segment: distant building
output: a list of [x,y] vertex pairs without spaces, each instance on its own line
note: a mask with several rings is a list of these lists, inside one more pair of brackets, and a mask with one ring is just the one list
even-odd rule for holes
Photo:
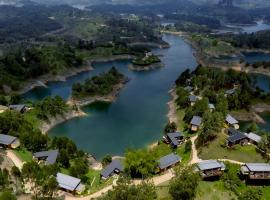
[[194,95],[190,95],[189,98],[190,105],[193,106],[197,100],[198,98],[198,97]]
[[18,112],[23,113],[26,111],[26,105],[22,104],[18,104],[20,105],[10,105],[9,108],[10,110],[14,110]]
[[226,117],[226,120],[225,120],[227,124],[229,127],[233,127],[235,129],[239,129],[239,123],[235,118],[228,114]]
[[175,133],[167,133],[167,139],[172,147],[175,148],[176,148],[182,143],[184,139],[184,135],[182,133],[178,132],[173,132]]
[[227,96],[227,97],[232,95],[235,94],[235,93],[237,89],[238,88],[235,88],[225,91],[225,96]]
[[230,148],[231,147],[237,144],[243,145],[248,143],[248,139],[247,136],[239,131],[233,129],[229,129],[228,132],[231,133],[229,137],[227,139],[227,144]]
[[0,114],[6,111],[7,109],[8,111],[8,107],[1,105],[0,106]]
[[158,164],[159,169],[161,172],[166,170],[177,165],[179,162],[180,164],[180,162],[182,158],[179,156],[173,153],[170,154],[163,157],[158,160],[159,166]]
[[211,111],[213,111],[215,109],[215,105],[210,103],[209,102],[208,107],[210,110]]
[[101,173],[101,177],[104,179],[108,179],[111,176],[115,174],[119,174],[119,173],[124,171],[124,167],[121,161],[122,160],[114,160],[107,166],[106,167]]
[[197,131],[198,131],[202,123],[202,118],[198,116],[193,116],[193,117],[190,123],[191,127],[191,130],[196,132]]
[[77,178],[64,174],[60,173],[57,173],[57,175],[56,179],[60,188],[65,190],[69,192],[76,193],[80,193],[84,191],[85,187],[82,183],[81,185],[81,180]]
[[197,165],[199,171],[202,177],[205,178],[217,176],[223,175],[222,174],[225,169],[225,166],[223,162],[220,162],[216,160],[204,160],[206,161],[199,162]]
[[20,146],[20,142],[18,138],[13,136],[8,135],[0,134],[0,145],[10,148],[16,148]]
[[245,134],[247,137],[250,143],[256,144],[256,145],[261,141],[262,137],[254,133],[250,132],[251,133],[245,133]]
[[187,86],[183,89],[189,92],[191,92],[193,89],[193,87],[189,86]]
[[50,151],[46,151],[38,152],[33,154],[34,159],[41,160],[45,161],[45,165],[55,164],[56,161],[58,156],[59,152],[58,150],[48,150]]
[[262,179],[269,180],[270,180],[270,164],[268,163],[247,163],[241,167],[241,174],[245,176],[249,179],[259,179],[264,180]]

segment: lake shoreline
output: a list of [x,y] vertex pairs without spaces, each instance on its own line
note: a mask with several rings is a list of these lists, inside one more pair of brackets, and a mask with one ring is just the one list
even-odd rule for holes
[[53,75],[45,75],[38,78],[27,81],[27,82],[22,88],[17,91],[18,94],[22,95],[37,87],[47,87],[47,84],[51,82],[64,82],[69,78],[77,75],[81,73],[90,71],[94,70],[93,63],[111,62],[113,61],[124,60],[128,60],[134,58],[134,57],[135,56],[126,54],[127,55],[117,55],[110,57],[106,58],[102,58],[90,59],[86,62],[86,64],[81,66],[77,68],[73,68],[64,72],[61,74],[55,76]]

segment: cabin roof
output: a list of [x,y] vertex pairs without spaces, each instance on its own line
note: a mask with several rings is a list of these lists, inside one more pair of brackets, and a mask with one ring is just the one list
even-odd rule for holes
[[48,151],[44,151],[35,153],[32,155],[36,158],[46,158],[45,165],[54,164],[56,162],[59,152],[58,150],[50,150]]
[[202,122],[202,118],[198,116],[193,116],[192,120],[191,121],[192,126],[193,125],[200,126]]
[[110,164],[105,167],[101,173],[102,177],[107,178],[112,174],[115,170],[124,171],[124,168],[122,163],[121,160],[117,159],[115,160],[113,160]]
[[210,103],[209,103],[208,107],[210,108],[208,109],[215,109],[215,105]]
[[236,92],[236,88],[232,88],[232,89],[227,90],[226,89],[225,94],[230,95],[234,94]]
[[228,129],[228,134],[231,135],[233,135],[239,132],[239,131],[233,128],[228,128],[227,131]]
[[183,89],[189,92],[191,92],[193,89],[193,87],[189,86],[187,86]]
[[189,101],[192,102],[196,102],[197,100],[197,96],[193,95],[189,95]]
[[22,104],[17,104],[19,105],[11,105],[10,104],[9,109],[14,110],[19,112],[23,111],[24,108],[25,110],[26,105]]
[[242,133],[238,131],[236,133],[231,135],[232,136],[229,136],[227,140],[232,143],[235,143],[236,142],[247,138],[247,136]]
[[236,120],[236,119],[229,114],[226,116],[226,122],[232,125],[240,123]]
[[248,169],[249,171],[256,172],[270,172],[270,164],[268,163],[246,163],[245,165]]
[[176,139],[180,137],[184,137],[184,135],[182,133],[178,132],[174,132],[172,133],[167,133],[168,138],[169,138],[173,145],[178,146],[180,144],[178,140]]
[[182,158],[179,156],[173,153],[170,154],[165,156],[159,159],[159,168],[162,169],[166,169],[166,168],[171,166],[179,162],[179,160],[180,162]]
[[72,191],[78,190],[77,189],[79,186],[81,182],[81,180],[77,178],[64,174],[60,173],[57,173],[57,177],[56,177],[59,187]]
[[200,170],[202,171],[207,170],[221,168],[221,169],[225,169],[225,166],[223,162],[220,162],[216,160],[207,160],[200,162],[197,164],[199,169]]
[[261,141],[262,137],[252,132],[248,133],[245,133],[246,136],[251,140],[257,142],[257,143]]
[[11,145],[17,138],[13,136],[8,135],[0,134],[0,144],[7,145]]

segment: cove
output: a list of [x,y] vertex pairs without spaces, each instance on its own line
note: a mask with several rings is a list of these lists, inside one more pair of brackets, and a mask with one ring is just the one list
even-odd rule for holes
[[114,155],[122,155],[127,148],[140,148],[150,144],[161,138],[163,129],[167,121],[167,116],[168,110],[167,103],[171,98],[168,92],[172,87],[176,79],[185,69],[190,68],[192,71],[197,65],[196,59],[193,55],[193,49],[180,37],[169,35],[164,35],[164,40],[171,44],[171,48],[153,50],[156,54],[160,55],[165,67],[151,71],[143,72],[133,72],[128,69],[129,61],[119,61],[99,63],[95,63],[93,71],[86,72],[70,78],[65,82],[50,83],[47,88],[37,88],[27,93],[25,97],[33,100],[42,98],[49,95],[59,95],[66,99],[70,96],[72,84],[107,70],[114,66],[131,79],[121,91],[116,102],[110,104],[104,103],[95,103],[85,107],[82,109],[89,115],[85,117],[73,119],[60,124],[49,131],[49,136],[65,136],[71,139],[82,149],[99,159],[107,154]]

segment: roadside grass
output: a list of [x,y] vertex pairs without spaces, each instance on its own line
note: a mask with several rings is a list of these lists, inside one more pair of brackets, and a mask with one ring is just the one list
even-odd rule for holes
[[255,146],[251,145],[244,145],[246,146],[236,145],[234,148],[230,149],[222,146],[226,140],[227,136],[223,134],[219,133],[217,138],[213,141],[207,146],[205,147],[201,147],[198,152],[199,152],[199,157],[206,160],[209,159],[228,159],[235,160],[237,161],[246,163],[251,162],[266,162],[266,160],[262,157],[260,153],[258,153]]
[[198,186],[195,200],[233,200],[237,199],[236,195],[231,191],[227,190],[224,186],[223,182],[221,181],[209,182],[211,181],[205,182],[207,181],[201,181]]
[[88,178],[87,187],[89,188],[90,194],[100,190],[101,189],[110,185],[113,184],[114,177],[112,177],[107,180],[102,180],[101,176],[100,175],[100,171],[98,170],[89,169],[88,173],[86,175]]
[[22,149],[15,149],[14,152],[23,162],[30,162],[32,161],[32,157],[33,157],[31,152],[21,148]]

